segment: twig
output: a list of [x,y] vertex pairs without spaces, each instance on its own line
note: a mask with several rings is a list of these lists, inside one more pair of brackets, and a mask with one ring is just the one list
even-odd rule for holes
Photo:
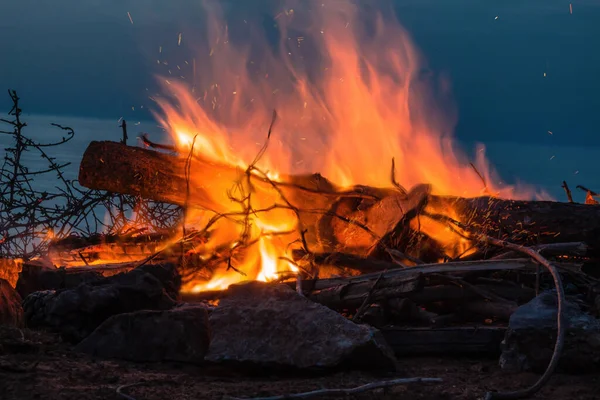
[[122,138],[121,143],[126,144],[127,144],[128,135],[127,134],[127,126],[125,118],[124,120],[123,118],[120,126],[122,129]]
[[472,162],[469,163],[469,164],[481,180],[484,187],[484,193],[489,194],[487,183],[483,176],[478,170]]
[[87,266],[89,266],[89,263],[88,262],[82,254],[81,252],[77,252],[80,258],[84,263]]
[[575,187],[581,190],[591,194],[593,196],[598,196],[598,193],[595,192],[581,185],[578,185]]
[[139,138],[143,144],[149,147],[154,148],[172,151],[177,151],[176,146],[166,145],[150,141],[148,138],[149,135],[146,133],[140,133]]
[[480,239],[488,242],[496,246],[520,252],[527,255],[545,267],[550,273],[554,281],[557,293],[557,336],[553,354],[549,364],[546,370],[536,383],[525,389],[509,392],[488,392],[486,395],[486,400],[501,399],[518,399],[528,397],[536,393],[548,380],[554,371],[560,358],[564,344],[565,328],[563,310],[565,300],[562,282],[558,270],[544,257],[538,252],[532,249],[480,234]]
[[395,158],[392,158],[391,173],[391,181],[392,183],[402,194],[407,195],[407,190],[401,185],[396,181],[395,170]]
[[404,378],[375,382],[352,388],[342,389],[323,389],[307,392],[266,397],[241,398],[237,397],[225,396],[224,399],[233,400],[275,400],[298,399],[305,399],[323,396],[327,395],[332,396],[347,396],[383,388],[414,383],[438,383],[444,381],[440,378],[428,378],[419,377],[415,378]]
[[[565,243],[552,243],[530,246],[529,248],[539,253],[546,255],[562,256],[567,255],[585,256],[589,246],[583,242],[567,242]],[[513,258],[520,252],[511,250],[510,251],[504,252],[489,259],[495,260]]]
[[355,315],[353,316],[352,321],[357,322],[362,318],[362,316],[370,304],[373,294],[379,283],[385,271],[382,271],[382,272],[373,284],[363,302],[358,309]]
[[566,181],[563,181],[561,186],[564,189],[568,199],[569,203],[574,203],[571,192]]
[[[188,156],[185,163],[185,168],[184,168],[186,184],[186,192],[183,210],[181,227],[182,225],[182,238],[186,238],[186,223],[188,211],[190,192],[191,166],[195,143],[198,135],[195,135],[192,142]],[[182,253],[181,257],[182,265],[184,262],[184,254],[183,241],[181,242],[182,248]]]
[[143,385],[149,383],[147,382],[137,382],[135,383],[127,384],[117,387],[116,392],[118,395],[128,400],[137,400],[136,398],[121,392],[125,389],[129,388]]

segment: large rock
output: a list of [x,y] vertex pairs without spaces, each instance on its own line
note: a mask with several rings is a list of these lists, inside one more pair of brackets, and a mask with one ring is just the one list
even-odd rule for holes
[[0,325],[9,325],[18,327],[22,327],[24,322],[23,313],[23,308],[21,304],[22,300],[20,296],[6,280],[0,278]]
[[[168,276],[176,275],[175,266],[164,266],[159,268],[155,266],[145,266],[133,270],[129,272],[115,275],[92,282],[83,283],[74,288],[56,291],[42,291],[33,293],[26,297],[23,303],[27,325],[31,328],[46,328],[60,332],[65,339],[74,342],[78,342],[87,336],[103,322],[113,315],[141,310],[164,310],[172,308],[177,302],[157,277],[162,273]],[[162,271],[170,268],[175,272]]]
[[94,332],[77,345],[76,350],[104,358],[114,358],[140,362],[177,361],[181,362],[202,363],[210,342],[210,333],[207,309],[201,305],[186,305],[165,311],[140,311],[112,316],[101,324]]
[[[510,318],[509,327],[502,345],[503,350],[500,361],[501,368],[508,371],[544,371],[552,356],[557,334],[557,297],[555,292],[545,292],[517,309]],[[564,321],[566,329],[564,346],[558,367],[565,372],[586,372],[597,370],[600,366],[600,321],[592,316],[583,312],[575,302],[567,301],[564,305]]]
[[230,286],[227,297],[223,299],[209,317],[212,331],[212,338],[206,360],[213,362],[228,362],[240,365],[266,367],[285,367],[307,369],[319,368],[344,367],[391,370],[396,368],[396,361],[392,351],[378,330],[364,325],[355,324],[336,312],[309,300],[284,285],[275,285],[258,282]]

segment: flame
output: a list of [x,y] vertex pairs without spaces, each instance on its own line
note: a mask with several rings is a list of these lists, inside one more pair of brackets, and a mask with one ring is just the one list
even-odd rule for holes
[[[255,32],[248,32],[250,46],[233,41],[219,9],[208,8],[208,42],[200,46],[194,64],[193,85],[177,80],[161,78],[168,97],[157,98],[157,119],[170,133],[182,151],[193,151],[208,161],[239,167],[241,177],[263,146],[273,109],[277,110],[279,120],[267,151],[258,162],[261,171],[271,176],[304,172],[319,172],[340,186],[359,184],[389,188],[392,157],[396,164],[396,180],[406,187],[422,183],[431,183],[434,193],[467,197],[483,195],[488,191],[502,197],[530,197],[532,193],[523,189],[501,184],[486,160],[483,148],[477,151],[474,168],[454,145],[451,136],[456,120],[450,97],[451,88],[448,80],[432,73],[406,31],[391,17],[359,9],[349,1],[321,2],[304,2],[301,9],[288,8],[276,17],[281,39],[276,49]],[[245,277],[234,271],[222,271],[207,283],[193,283],[183,289],[192,291],[216,289],[244,279],[270,280],[279,278],[282,270],[298,271],[295,266],[282,262],[295,235],[275,234],[296,229],[295,215],[290,210],[276,209],[268,213],[249,215],[245,223],[224,219],[212,227],[210,241],[202,251],[208,254],[224,243],[237,243],[241,235],[254,244],[246,247],[243,259],[236,268],[244,272]],[[189,177],[209,192],[219,210],[197,211],[188,220],[189,224],[201,226],[217,213],[243,213],[243,179],[220,176],[204,176],[199,172]],[[422,229],[457,255],[469,251],[466,241],[458,240],[444,227],[430,220]],[[265,208],[277,202],[277,193],[252,193],[253,209]],[[232,187],[239,189],[238,197],[232,196]]]

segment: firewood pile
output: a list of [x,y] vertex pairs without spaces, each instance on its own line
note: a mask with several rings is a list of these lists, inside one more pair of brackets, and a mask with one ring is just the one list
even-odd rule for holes
[[[598,369],[600,356],[600,288],[597,271],[600,252],[600,208],[595,204],[505,200],[491,196],[465,198],[437,195],[425,183],[407,190],[395,182],[392,166],[390,188],[363,187],[340,188],[320,175],[281,176],[274,180],[252,164],[246,171],[201,159],[190,152],[189,156],[112,142],[91,142],[80,164],[79,184],[90,189],[178,205],[190,209],[212,210],[212,215],[203,226],[189,224],[177,227],[151,232],[137,229],[117,235],[72,236],[52,241],[47,258],[22,262],[18,279],[5,288],[2,322],[58,332],[78,350],[97,356],[137,361],[173,361],[220,364],[242,368],[319,370],[344,367],[395,371],[405,355],[467,354],[499,356],[503,370],[544,372],[537,385],[517,394],[524,397],[538,390],[555,368],[586,371]],[[246,222],[255,214],[281,208],[293,214],[298,222],[295,231],[285,233],[296,240],[283,259],[295,269],[262,283],[237,268],[237,261],[252,250],[254,237],[243,237],[234,245],[213,246],[210,253],[197,251],[212,240],[212,228],[223,218]],[[250,193],[268,192],[278,200],[274,208],[250,209],[250,195],[239,201],[241,211],[227,212],[202,183],[202,176],[238,183],[241,175]],[[194,282],[210,281],[223,270],[240,276],[232,286],[188,290]],[[191,168],[199,178],[190,178]]]

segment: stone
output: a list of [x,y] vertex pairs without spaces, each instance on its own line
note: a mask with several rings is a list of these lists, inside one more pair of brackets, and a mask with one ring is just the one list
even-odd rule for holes
[[54,290],[34,292],[25,298],[23,304],[26,322],[29,328],[43,328],[59,332],[65,340],[72,342],[79,342],[97,328],[100,324],[113,315],[141,310],[167,310],[177,305],[177,300],[171,297],[163,284],[156,276],[157,269],[146,268],[140,267],[128,272],[115,275],[91,282],[85,282],[72,289]]
[[241,367],[264,368],[320,369],[338,367],[343,367],[385,370],[396,370],[396,361],[393,352],[377,329],[364,325],[358,325],[326,307],[308,300],[287,286],[270,284],[259,282],[250,282],[243,284],[229,286],[227,295],[212,312],[209,317],[212,333],[212,337],[206,360],[211,362],[236,364]]
[[0,325],[8,325],[18,327],[22,327],[24,323],[24,315],[23,308],[21,304],[22,300],[20,296],[6,280],[0,278]]
[[76,346],[76,350],[98,357],[119,359],[137,362],[151,362],[170,361],[194,363],[202,363],[210,343],[210,332],[207,309],[202,305],[187,305],[164,311],[150,311],[146,310],[114,315],[106,320],[88,336]]
[[94,271],[88,271],[73,273],[69,272],[66,268],[56,268],[38,263],[24,263],[16,284],[16,289],[23,299],[30,294],[37,291],[68,289],[73,288],[83,283],[99,281],[103,278],[102,274]]
[[[545,370],[552,356],[555,344],[557,331],[557,297],[555,292],[548,291],[542,293],[534,299],[518,308],[510,317],[509,326],[502,344],[502,353],[500,359],[500,365],[503,370],[514,372],[527,371],[541,372]],[[561,371],[574,373],[594,371],[600,368],[600,320],[582,311],[576,302],[568,300],[564,305],[564,322],[566,328],[564,346],[558,367]]]

